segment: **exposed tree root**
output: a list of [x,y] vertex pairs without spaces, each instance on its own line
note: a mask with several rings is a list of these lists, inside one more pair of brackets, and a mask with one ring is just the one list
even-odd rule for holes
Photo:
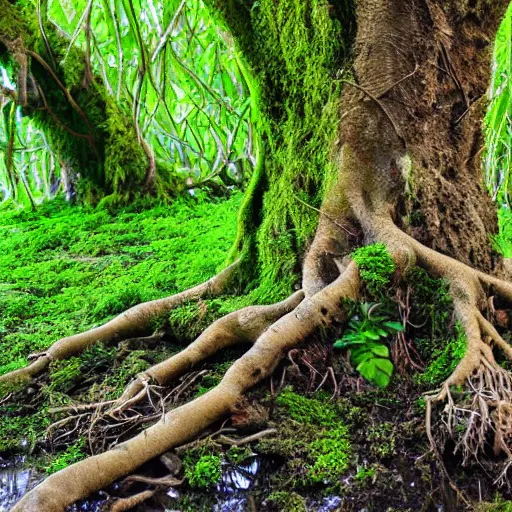
[[147,490],[126,498],[120,498],[115,501],[110,508],[110,512],[122,512],[133,509],[136,506],[142,503],[150,498],[154,495],[156,491]]
[[161,420],[140,434],[108,451],[79,462],[51,476],[29,493],[14,507],[13,512],[62,512],[65,507],[106,486],[121,477],[130,474],[143,463],[198,436],[207,427],[227,416],[234,410],[246,391],[271,374],[280,361],[288,351],[301,343],[319,327],[329,325],[334,321],[341,321],[343,316],[342,303],[343,298],[357,299],[360,287],[359,274],[355,263],[350,263],[342,274],[332,283],[316,294],[304,300],[294,309],[283,316],[264,331],[251,348],[231,366],[218,386],[192,401],[166,413]]
[[[418,264],[433,274],[447,281],[453,300],[456,317],[461,324],[466,335],[466,352],[435,398],[435,402],[446,402],[442,418],[448,434],[456,440],[456,450],[462,453],[464,465],[471,459],[481,462],[486,447],[493,439],[495,455],[504,453],[507,457],[502,474],[496,483],[503,484],[506,480],[506,474],[512,463],[512,375],[498,364],[493,353],[493,347],[500,349],[507,359],[512,360],[512,347],[503,339],[494,326],[483,314],[488,307],[488,296],[492,291],[512,303],[512,284],[468,267],[464,264],[430,249],[405,234],[388,219],[377,223],[379,236],[392,248],[400,247],[400,252],[407,250],[414,254]],[[467,386],[462,399],[454,400],[449,388],[463,385]]]
[[28,381],[42,372],[49,366],[52,361],[66,359],[79,354],[96,342],[110,342],[114,340],[121,340],[138,335],[147,334],[153,320],[158,317],[169,312],[178,306],[188,301],[198,299],[205,296],[213,296],[221,294],[227,287],[238,265],[237,261],[212,278],[199,285],[169,297],[140,304],[129,309],[103,325],[85,332],[58,340],[45,352],[28,357],[35,360],[28,366],[0,376],[0,383],[10,383]]
[[229,314],[216,321],[209,327],[191,344],[179,353],[141,373],[126,389],[111,411],[114,413],[123,411],[146,397],[145,387],[149,382],[162,386],[167,384],[191,369],[200,362],[227,347],[243,343],[253,343],[271,325],[285,314],[295,309],[305,296],[300,290],[282,302],[268,306],[250,306]]

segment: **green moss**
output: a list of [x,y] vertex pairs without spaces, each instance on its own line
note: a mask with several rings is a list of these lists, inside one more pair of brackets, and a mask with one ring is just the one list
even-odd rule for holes
[[239,464],[245,460],[253,455],[253,453],[249,447],[245,445],[246,446],[238,446],[234,445],[229,448],[225,454],[228,461],[233,464]]
[[286,388],[276,397],[276,404],[286,408],[290,418],[300,423],[307,424],[313,423],[324,426],[332,426],[337,420],[337,413],[335,407],[318,399],[308,398],[300,394],[293,392],[290,388]]
[[85,458],[86,454],[84,450],[85,446],[85,439],[80,439],[69,446],[65,451],[61,452],[55,457],[51,461],[45,469],[48,475],[56,472],[67,467],[72,464]]
[[[35,212],[24,210],[0,210],[0,348],[2,352],[0,374],[22,367],[28,354],[43,351],[59,338],[97,326],[140,301],[156,299],[172,294],[204,281],[215,274],[222,264],[236,230],[235,216],[241,200],[241,195],[234,195],[230,200],[221,202],[183,199],[168,207],[153,203],[153,208],[145,208],[140,202],[116,211],[70,206],[59,200],[44,204]],[[18,386],[2,386],[0,397],[14,392],[12,401],[0,406],[0,451],[17,450],[23,437],[32,444],[44,437],[44,429],[59,418],[46,412],[48,408],[78,402],[115,399],[135,374],[170,356],[178,347],[172,343],[150,351],[143,347],[131,347],[129,351],[95,344],[78,357],[52,363],[49,375],[41,381],[42,387],[33,387],[28,402],[25,395],[17,394]],[[234,307],[240,299],[229,296],[227,303]]]
[[360,275],[368,290],[372,295],[378,297],[383,295],[392,275],[396,269],[395,263],[384,244],[372,244],[358,249],[352,253],[352,257],[359,269]]
[[187,455],[184,459],[185,476],[191,487],[202,488],[211,487],[218,483],[221,477],[221,458],[217,455],[202,455],[196,462]]
[[233,360],[229,360],[215,365],[213,370],[203,377],[197,392],[195,396],[199,396],[207,392],[219,384],[226,372],[229,368],[234,362]]
[[367,438],[370,443],[370,452],[378,461],[396,455],[396,446],[397,442],[396,437],[396,426],[392,423],[384,422],[369,426],[367,432]]
[[293,512],[305,512],[308,510],[306,504],[305,499],[297,493],[293,492],[279,491],[275,491],[270,494],[267,499],[266,502],[280,511]]
[[496,496],[492,502],[481,502],[475,505],[475,512],[512,512],[512,501],[506,500],[501,497],[496,492]]
[[82,355],[65,360],[52,362],[50,369],[47,391],[50,394],[57,392],[67,393],[82,380],[84,376],[92,370],[107,368],[112,365],[115,355],[115,350],[113,347],[107,348],[101,343],[94,345],[85,351]]
[[[465,354],[467,345],[465,332],[461,325],[457,324],[455,330],[455,334],[453,338],[447,338],[443,339],[443,346],[434,349],[430,356],[430,362],[424,373],[417,376],[417,381],[422,384],[428,384],[432,386],[438,385],[445,381],[452,373],[457,365]],[[420,350],[425,351],[425,345],[430,348],[431,344],[430,340],[422,340],[420,339],[415,342],[420,348]]]
[[[410,315],[416,325],[425,324],[428,329],[423,332],[431,339],[433,340],[446,337],[453,312],[453,301],[448,289],[447,283],[440,279],[432,278],[424,269],[417,267],[412,267],[406,274],[404,279],[407,284],[412,290],[411,311]],[[427,352],[423,356],[428,357]]]
[[333,81],[333,76],[344,68],[350,56],[354,25],[354,9],[351,1],[314,0],[306,3],[298,0],[262,0],[251,5],[239,0],[229,3],[212,0],[208,2],[232,32],[243,55],[243,70],[255,99],[254,109],[255,125],[260,135],[258,146],[260,159],[249,188],[249,193],[240,217],[239,235],[231,259],[242,253],[248,282],[258,279],[258,301],[276,301],[289,293],[297,279],[300,256],[308,240],[314,235],[319,213],[307,206],[319,207],[329,182],[336,172],[331,156],[332,143],[336,139],[339,114],[340,82]]
[[370,482],[374,480],[376,476],[376,471],[374,467],[369,467],[371,468],[359,468],[355,476],[355,479],[360,482]]
[[259,443],[258,450],[267,453],[277,454],[285,458],[288,469],[295,477],[296,484],[306,486],[321,483],[335,485],[339,483],[341,475],[348,469],[350,462],[351,447],[347,428],[340,418],[340,411],[326,396],[321,399],[308,398],[293,392],[289,389],[285,389],[276,399],[276,404],[279,408],[277,425],[279,430],[275,438],[263,440]]
[[34,415],[16,415],[22,408],[21,406],[3,405],[0,408],[0,453],[5,452],[13,452],[24,451],[28,448],[33,448],[38,440],[44,435],[45,430],[51,423],[49,418],[45,416],[44,412]]

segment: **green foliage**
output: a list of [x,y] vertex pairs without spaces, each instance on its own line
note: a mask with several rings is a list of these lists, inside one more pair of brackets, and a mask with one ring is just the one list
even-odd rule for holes
[[85,444],[85,439],[80,439],[68,447],[66,450],[58,454],[49,464],[46,468],[46,473],[49,475],[67,467],[70,465],[83,459],[86,457],[86,453],[84,452]]
[[[89,1],[81,0],[72,3],[53,1],[43,11],[41,25],[30,1],[5,4],[0,31],[13,39],[21,35],[27,47],[35,51],[51,64],[55,61],[54,72],[87,118],[71,106],[66,96],[46,70],[34,64],[31,69],[52,111],[51,115],[43,109],[17,108],[8,96],[2,104],[0,120],[0,152],[5,154],[8,141],[14,141],[13,165],[11,169],[0,160],[0,200],[29,205],[54,196],[59,186],[59,173],[72,169],[71,178],[81,175],[79,190],[83,201],[95,201],[104,194],[110,194],[109,204],[125,203],[136,192],[142,192],[150,154],[157,160],[157,190],[163,197],[180,192],[188,181],[217,191],[244,184],[248,178],[255,158],[250,132],[248,88],[234,54],[231,41],[221,34],[200,0],[183,2],[176,0],[159,4],[144,0],[139,3],[100,1],[91,11],[89,31],[82,30]],[[16,90],[16,65],[3,58],[6,73],[2,84]],[[89,56],[95,82],[86,77],[86,52],[89,43],[91,50]],[[7,113],[15,113],[14,130],[10,130]],[[48,52],[39,27],[43,27],[52,55]],[[138,137],[144,138],[148,145],[144,151]],[[94,135],[94,145],[84,136]]]
[[371,295],[378,297],[382,296],[385,288],[389,283],[391,277],[396,270],[396,266],[385,245],[380,243],[365,246],[358,249],[352,253],[352,257],[359,269],[360,275]]
[[492,238],[495,249],[506,258],[512,258],[512,211],[508,208],[501,208],[498,213],[499,229],[499,235]]
[[498,31],[495,44],[493,68],[493,77],[490,92],[490,103],[485,121],[486,133],[486,151],[484,159],[487,185],[493,197],[501,203],[506,203],[510,208],[510,195],[512,188],[510,177],[510,170],[512,166],[512,2]]
[[191,487],[201,488],[212,487],[220,480],[222,472],[221,467],[221,458],[217,455],[202,455],[197,461],[193,461],[190,457],[186,456],[183,461],[185,470],[185,475]]
[[334,347],[339,349],[350,348],[351,363],[364,378],[380,387],[388,387],[393,371],[393,365],[389,358],[389,347],[383,342],[391,335],[404,330],[403,324],[394,321],[388,313],[375,314],[379,309],[381,305],[377,303],[362,303],[360,307],[360,314],[352,316],[348,326],[342,338],[334,343]]

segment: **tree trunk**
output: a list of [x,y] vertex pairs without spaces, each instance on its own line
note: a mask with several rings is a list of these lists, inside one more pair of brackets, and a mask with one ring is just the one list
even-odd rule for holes
[[358,3],[358,31],[356,43],[355,80],[359,87],[347,84],[343,101],[340,143],[356,155],[359,165],[372,167],[368,175],[361,177],[361,168],[349,168],[350,180],[362,179],[364,208],[371,210],[382,207],[382,203],[390,203],[395,222],[417,240],[432,248],[484,271],[495,271],[499,263],[488,236],[497,232],[496,210],[483,184],[481,157],[483,147],[482,126],[487,103],[486,92],[490,82],[492,48],[498,26],[508,5],[507,1],[444,2],[431,0],[420,0],[406,3],[396,0],[370,0]]
[[[379,208],[391,211],[395,224],[417,240],[434,249],[484,271],[501,272],[501,260],[491,246],[490,235],[497,233],[497,214],[483,183],[481,155],[483,149],[482,122],[487,103],[485,94],[490,81],[492,48],[497,28],[508,2],[445,2],[426,0],[407,2],[387,0],[359,1],[356,8],[351,2],[262,2],[249,9],[244,3],[212,1],[245,53],[259,88],[259,107],[266,144],[263,171],[255,176],[254,197],[248,197],[241,219],[246,225],[246,236],[238,242],[259,240],[260,273],[271,282],[284,281],[299,268],[308,240],[314,232],[317,214],[310,206],[318,207],[322,196],[325,204],[313,247],[306,259],[305,275],[324,284],[338,275],[331,256],[344,257],[352,247],[377,238],[367,220]],[[340,84],[344,89],[340,108],[335,107]],[[308,42],[307,49],[295,40],[298,32]],[[307,267],[308,259],[316,260],[317,271]],[[263,279],[263,296],[271,296]],[[355,24],[357,35],[352,53]],[[263,194],[263,216],[259,213]],[[333,218],[346,227],[339,228]],[[290,124],[288,115],[297,121]]]
[[[234,412],[245,391],[273,373],[281,358],[320,329],[345,321],[344,300],[357,300],[362,279],[355,261],[348,255],[361,244],[384,243],[400,271],[417,264],[448,283],[457,319],[466,334],[467,351],[437,396],[438,401],[450,396],[450,386],[470,383],[468,394],[478,398],[468,406],[476,417],[489,419],[466,424],[468,440],[492,436],[512,462],[512,446],[508,446],[512,377],[495,361],[492,347],[498,348],[511,360],[512,350],[486,316],[490,292],[512,303],[512,285],[491,274],[501,273],[501,263],[491,246],[488,235],[496,232],[495,209],[482,185],[480,160],[485,93],[489,80],[492,42],[509,0],[359,0],[355,6],[341,0],[331,4],[324,0],[261,0],[249,6],[245,0],[209,0],[237,40],[253,75],[252,86],[259,109],[260,147],[265,148],[240,215],[240,231],[234,253],[240,257],[234,268],[242,278],[259,277],[259,300],[269,300],[290,292],[302,264],[302,290],[272,306],[246,308],[218,320],[185,350],[136,377],[111,412],[115,414],[145,399],[148,382],[163,386],[221,348],[245,341],[253,346],[236,361],[216,388],[187,404],[167,412],[162,420],[141,434],[111,450],[78,463],[50,477],[15,506],[15,511],[61,512],[65,506],[133,471],[143,462],[198,435],[204,429]],[[100,328],[59,341],[16,377],[32,377],[47,367],[51,359],[68,357],[99,339],[106,341],[119,331],[126,337],[150,323],[152,314],[161,314],[183,299],[183,295],[134,308]],[[196,298],[225,284],[227,276],[221,276],[185,293]],[[484,442],[470,453],[484,456]],[[451,397],[446,407],[455,418],[454,401]],[[478,377],[480,394],[473,394]]]
[[67,196],[74,196],[76,187],[82,200],[95,203],[103,197],[110,196],[109,202],[124,202],[143,190],[154,191],[154,163],[151,152],[145,152],[144,147],[138,139],[131,116],[109,95],[100,78],[91,74],[90,63],[82,51],[73,46],[65,59],[70,42],[59,34],[52,24],[43,19],[41,23],[44,33],[39,28],[37,13],[26,11],[21,5],[2,0],[0,4],[2,15],[0,22],[0,59],[10,60],[17,72],[17,100],[25,115],[30,115],[38,127],[46,133],[52,148],[62,165]]

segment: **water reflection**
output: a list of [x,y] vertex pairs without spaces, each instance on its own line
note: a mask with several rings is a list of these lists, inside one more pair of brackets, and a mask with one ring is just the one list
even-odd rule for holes
[[254,456],[243,463],[235,465],[227,462],[223,463],[222,468],[222,476],[221,481],[217,486],[217,490],[220,500],[218,504],[214,506],[213,512],[243,512],[256,510],[255,505],[254,498],[248,491],[259,484],[258,479],[258,472],[260,471],[263,460],[261,457]]

